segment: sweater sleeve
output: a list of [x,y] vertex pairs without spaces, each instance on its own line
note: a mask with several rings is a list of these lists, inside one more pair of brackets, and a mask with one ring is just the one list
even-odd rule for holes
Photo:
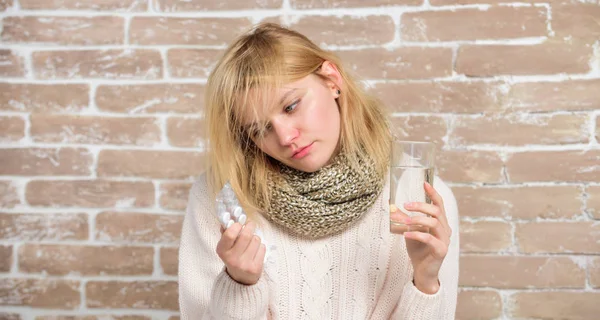
[[220,230],[220,224],[212,212],[214,205],[209,199],[209,195],[206,179],[206,175],[202,175],[190,189],[188,204],[182,228],[179,252],[178,281],[179,287],[179,303],[181,318],[185,320],[192,319],[266,319],[267,315],[269,295],[269,289],[266,277],[262,276],[257,284],[249,286],[240,284],[229,277],[225,270],[224,264],[216,253],[216,246],[221,237]]
[[434,294],[426,294],[418,290],[414,285],[411,278],[404,286],[402,295],[398,304],[392,317],[394,319],[437,320],[451,320],[455,318],[455,314],[457,299],[459,268],[459,220],[457,202],[451,190],[437,175],[434,182],[434,187],[442,197],[444,203],[444,207],[452,233],[449,248],[446,256],[442,264],[439,275],[440,287],[438,291]]

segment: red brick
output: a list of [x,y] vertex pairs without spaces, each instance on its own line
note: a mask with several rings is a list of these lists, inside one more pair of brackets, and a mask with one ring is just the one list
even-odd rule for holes
[[586,271],[571,259],[567,257],[495,256],[463,255],[460,261],[460,285],[464,286],[487,287],[515,289],[536,288],[585,288]]
[[16,205],[21,203],[17,188],[15,184],[11,183],[11,181],[0,181],[0,207],[7,208],[12,208]]
[[563,292],[557,291],[555,292],[519,292],[510,296],[508,301],[513,307],[509,309],[509,317],[513,319],[517,318],[521,319],[525,318],[530,319],[556,319],[587,320],[597,318],[598,312],[598,301],[600,301],[600,292]]
[[0,225],[4,226],[0,231],[0,240],[17,241],[41,241],[80,240],[86,240],[89,238],[88,219],[86,214],[33,214],[29,213],[21,214],[16,214],[0,213]]
[[18,0],[22,9],[33,10],[94,10],[126,12],[133,12],[146,11],[148,8],[148,2],[145,0],[112,0],[92,1],[70,0]]
[[217,1],[191,0],[184,1],[176,0],[156,0],[154,7],[157,10],[164,12],[175,12],[196,11],[219,10],[237,10],[260,9],[272,9],[281,8],[282,4],[282,0],[261,0],[245,1],[247,0]]
[[91,174],[91,167],[93,159],[92,155],[88,150],[80,148],[62,148],[58,149],[44,148],[14,148],[10,149],[0,149],[0,163],[3,163],[0,167],[0,175],[26,175],[24,176],[39,175],[45,176],[52,175],[73,175],[78,176]]
[[526,253],[568,253],[591,254],[596,254],[600,253],[600,224],[597,222],[580,221],[582,222],[537,222],[521,223],[517,224],[515,234],[520,251]]
[[121,243],[147,243],[178,244],[179,242],[183,219],[183,215],[164,215],[124,212],[102,212],[96,216],[96,231],[95,238],[100,241],[107,241]]
[[537,45],[470,45],[459,47],[456,63],[456,72],[467,76],[482,77],[501,75],[545,75],[565,73],[570,75],[590,72],[590,61],[592,57],[592,47],[579,44],[553,43],[545,43]]
[[[13,260],[13,246],[7,245],[0,245],[0,272],[10,272]],[[0,319],[2,319],[1,315],[0,314]]]
[[133,17],[129,31],[131,44],[148,45],[164,45],[168,44],[185,45],[226,45],[251,27],[252,24],[249,18],[189,18],[167,17]]
[[458,294],[456,313],[456,320],[496,319],[501,317],[502,313],[502,299],[500,295],[497,291],[485,290],[468,290],[462,289]]
[[467,252],[495,252],[508,250],[512,243],[512,233],[510,224],[505,222],[497,221],[480,221],[476,222],[460,221],[460,250],[462,253]]
[[206,169],[204,163],[206,159],[204,153],[194,152],[166,151],[148,151],[102,150],[99,155],[97,174],[102,177],[115,176],[128,176],[143,177],[161,179],[185,179],[200,175]]
[[125,50],[111,49],[105,50],[50,51],[40,51],[32,53],[32,59],[35,76],[42,79],[72,79],[87,78],[110,79],[129,79],[150,80],[162,78],[163,74],[162,65],[162,59],[159,51],[144,49],[129,49]]
[[344,8],[367,7],[381,7],[398,5],[403,6],[413,5],[414,6],[423,4],[423,0],[372,0],[368,1],[358,0],[329,0],[325,1],[307,0],[290,0],[291,7],[297,9],[308,9],[331,8]]
[[192,185],[191,183],[165,183],[160,183],[160,206],[165,209],[178,210],[185,210],[187,206],[189,193]]
[[169,72],[172,77],[183,78],[207,78],[209,74],[216,65],[224,51],[217,49],[186,49],[170,49],[167,53],[169,68]]
[[592,288],[600,288],[600,257],[587,257],[588,261],[587,262],[589,279],[588,280]]
[[118,308],[151,309],[178,310],[178,287],[176,281],[136,281],[132,282],[116,281],[109,281],[105,282],[95,281],[89,281],[86,286],[86,304],[88,308]]
[[454,126],[449,139],[452,144],[457,145],[490,144],[520,146],[531,144],[564,144],[587,143],[590,137],[588,126],[589,117],[585,115],[562,115],[508,114],[493,114],[495,115],[468,117],[459,117],[455,119]]
[[12,7],[14,4],[13,0],[0,0],[0,11],[6,11],[6,9]]
[[100,110],[133,114],[138,113],[190,113],[197,114],[201,112],[204,101],[204,85],[198,84],[159,83],[161,84],[126,85],[99,85],[96,91],[95,103]]
[[436,144],[436,147],[440,149],[444,144],[444,140],[443,140],[447,133],[447,126],[445,121],[442,117],[432,116],[399,116],[391,118],[392,128],[393,133],[398,139],[417,141],[430,141]]
[[89,86],[84,84],[54,84],[50,85],[40,84],[22,84],[0,83],[0,110],[9,111],[42,113],[47,112],[78,112],[88,107],[89,103]]
[[596,124],[595,135],[595,139],[598,141],[600,141],[600,116],[596,117]]
[[25,244],[19,247],[19,271],[27,273],[39,273],[44,272],[51,275],[66,275],[72,272],[85,276],[98,275],[151,275],[153,271],[153,265],[154,249],[150,247],[126,247],[104,246],[64,245]]
[[495,183],[502,182],[503,178],[501,174],[503,165],[502,161],[496,152],[484,151],[444,151],[441,153],[437,153],[436,162],[438,173],[442,179],[447,182],[463,183],[476,182],[482,182]]
[[[507,0],[430,0],[430,4],[433,6],[459,5],[480,4],[496,4],[507,3]],[[552,1],[546,0],[519,0],[520,3],[547,3]]]
[[598,17],[600,17],[600,7],[598,4],[588,3],[578,3],[571,5],[557,5],[552,7],[552,29],[554,30],[557,37],[565,37],[589,39],[591,41],[595,41],[600,38],[600,25],[598,22]]
[[[0,312],[0,319],[5,320],[22,320],[22,318],[20,314],[12,313],[8,313]],[[0,0],[0,8],[1,10],[2,1],[3,0]]]
[[32,140],[36,142],[104,144],[130,145],[151,146],[160,143],[161,137],[160,129],[155,118],[132,118],[112,117],[55,115],[33,114],[30,118],[31,123],[30,132]]
[[546,36],[547,32],[546,21],[546,9],[542,7],[511,7],[505,6],[482,9],[465,9],[441,11],[406,12],[401,17],[401,31],[402,39],[406,41],[447,41],[493,39],[503,39]]
[[0,305],[9,306],[25,306],[37,308],[58,309],[74,309],[79,308],[81,302],[78,281],[55,279],[29,279],[5,278],[0,280]]
[[389,108],[391,112],[420,112],[443,113],[472,113],[498,111],[503,109],[500,104],[501,90],[499,83],[479,82],[455,82],[385,83],[376,84],[372,90],[372,93],[381,98],[384,104]]
[[63,17],[41,16],[16,16],[3,18],[3,29],[1,35],[2,41],[8,43],[23,43],[73,45],[99,45],[124,44],[124,18],[113,16],[89,17]]
[[456,197],[461,217],[501,217],[509,219],[532,219],[541,218],[546,219],[573,218],[581,214],[583,203],[581,187],[575,186],[516,186],[496,187],[492,186],[480,187],[471,187],[453,186],[452,190]]
[[23,138],[25,133],[25,123],[23,118],[14,116],[0,116],[0,142],[3,143],[17,142]]
[[516,111],[540,112],[555,111],[583,111],[600,109],[600,97],[597,92],[597,88],[600,87],[600,79],[592,79],[590,80],[573,80],[557,82],[528,82],[512,84],[506,98],[506,106]]
[[600,150],[591,150],[587,151],[541,151],[517,153],[510,155],[506,164],[509,180],[513,182],[546,181],[554,181],[575,182],[588,181],[593,182],[600,181]]
[[394,39],[395,28],[393,20],[390,16],[382,15],[373,15],[364,17],[346,16],[309,16],[299,16],[296,21],[290,25],[291,28],[305,35],[317,45],[337,45],[341,46],[372,45],[382,44],[390,42]]
[[150,182],[134,182],[102,180],[71,180],[67,181],[32,181],[27,184],[26,193],[27,202],[31,205],[38,206],[73,206],[97,208],[114,207],[124,208],[129,207],[149,207],[154,205],[154,185]]
[[179,147],[188,147],[192,148],[205,146],[205,135],[206,128],[203,119],[193,118],[180,118],[170,117],[167,122],[167,134],[171,145]]
[[452,75],[452,58],[453,54],[451,48],[402,47],[390,50],[384,49],[374,49],[352,50],[337,51],[336,53],[342,60],[346,66],[362,79],[423,79],[441,77],[447,77]]
[[11,51],[12,50],[2,49],[0,52],[0,76],[5,77],[23,77],[25,74],[25,69],[24,62],[23,58],[19,55]]
[[587,210],[590,215],[595,219],[600,219],[600,186],[588,186],[586,189],[586,193],[588,194],[587,205]]
[[164,274],[168,275],[172,275],[176,276],[178,273],[178,248],[161,248],[160,255],[160,261],[162,269]]

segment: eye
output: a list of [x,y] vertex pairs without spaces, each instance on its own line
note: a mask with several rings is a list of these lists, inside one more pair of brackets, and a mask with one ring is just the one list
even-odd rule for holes
[[291,104],[287,106],[286,106],[284,110],[289,113],[294,111],[299,103],[300,101],[301,100],[297,100]]

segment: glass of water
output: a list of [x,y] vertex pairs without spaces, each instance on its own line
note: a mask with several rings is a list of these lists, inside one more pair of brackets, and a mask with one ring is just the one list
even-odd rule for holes
[[[435,169],[434,163],[435,151],[435,144],[427,142],[393,140],[392,147],[390,169],[390,204],[394,205],[403,213],[411,217],[417,215],[424,215],[423,213],[407,211],[404,207],[404,203],[409,202],[420,202],[431,203],[431,199],[426,195],[424,187],[424,181],[433,186],[434,173]],[[402,234],[407,231],[416,231],[429,232],[428,228],[414,225],[410,226],[405,225],[403,222],[394,220],[397,215],[390,215],[390,232],[400,234]]]

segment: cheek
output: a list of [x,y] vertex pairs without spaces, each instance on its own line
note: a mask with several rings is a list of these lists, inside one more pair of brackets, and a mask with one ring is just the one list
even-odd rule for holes
[[272,139],[265,139],[265,141],[256,144],[259,150],[263,152],[265,154],[275,159],[279,159],[282,157],[281,156],[278,152],[278,142]]

